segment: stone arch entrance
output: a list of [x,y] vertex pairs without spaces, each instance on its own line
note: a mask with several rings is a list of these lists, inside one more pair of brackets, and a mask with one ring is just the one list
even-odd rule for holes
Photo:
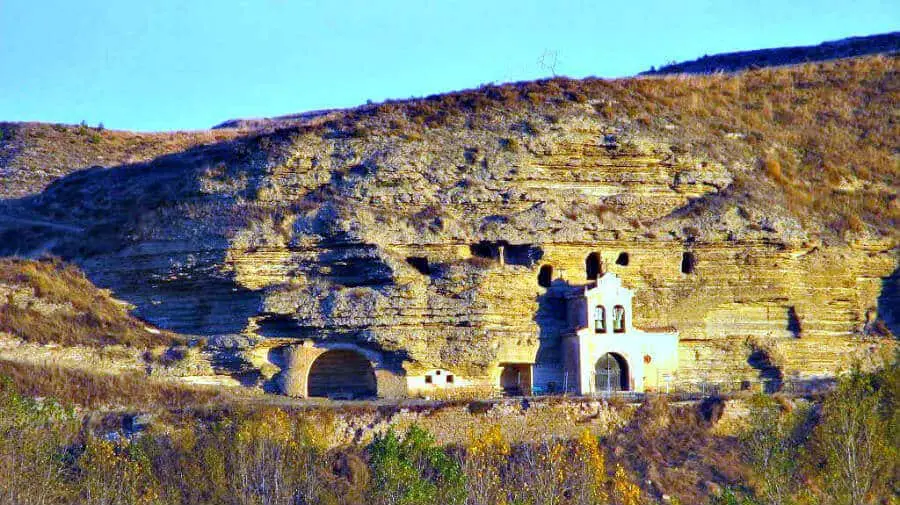
[[342,349],[334,349],[326,352],[317,357],[310,367],[307,379],[307,397],[325,397],[335,399],[354,399],[372,397],[377,396],[377,384],[373,366],[365,356],[352,350]]
[[607,353],[599,358],[595,365],[595,391],[628,391],[630,388],[630,378],[627,361],[620,355],[616,353]]

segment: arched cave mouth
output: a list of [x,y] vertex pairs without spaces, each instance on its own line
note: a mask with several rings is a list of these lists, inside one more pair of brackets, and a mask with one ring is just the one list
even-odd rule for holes
[[420,273],[424,275],[430,275],[431,269],[427,257],[411,256],[406,258],[406,262]]
[[308,397],[323,397],[333,399],[359,399],[375,397],[377,393],[377,385],[373,366],[365,356],[358,352],[350,350],[339,349],[327,351],[314,360],[309,372],[307,381]]

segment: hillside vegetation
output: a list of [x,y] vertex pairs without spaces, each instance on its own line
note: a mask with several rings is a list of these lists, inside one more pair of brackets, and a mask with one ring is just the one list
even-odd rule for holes
[[91,283],[77,267],[54,260],[35,261],[20,259],[0,259],[0,296],[3,302],[0,306],[0,332],[7,332],[27,342],[46,344],[77,345],[100,347],[111,345],[121,345],[144,348],[170,344],[177,339],[174,335],[150,328],[144,323],[129,315],[127,305],[113,299],[107,291],[99,289]]
[[[900,163],[897,150],[900,133],[895,107],[900,100],[899,56],[889,54],[727,74],[572,80],[564,78],[500,85],[487,85],[477,89],[335,111],[306,117],[251,121],[264,127],[254,132],[230,129],[194,133],[136,134],[41,124],[4,124],[0,148],[0,167],[6,196],[20,196],[38,191],[54,178],[98,162],[106,165],[143,160],[202,144],[250,136],[242,150],[265,150],[278,157],[284,137],[310,135],[332,138],[345,136],[362,144],[397,149],[394,139],[427,143],[440,152],[442,131],[488,133],[508,151],[536,149],[530,139],[565,122],[594,114],[621,140],[647,138],[671,145],[673,150],[724,164],[736,179],[724,196],[736,202],[749,199],[769,208],[786,208],[812,232],[839,239],[846,233],[896,236],[900,205],[897,200]],[[690,212],[703,213],[702,201]]]
[[882,53],[895,53],[900,51],[900,32],[848,38],[826,42],[812,46],[783,47],[707,55],[695,60],[668,64],[644,73],[648,75],[663,74],[731,72],[753,68],[798,64],[861,56]]
[[0,481],[0,504],[42,503],[87,505],[117,503],[258,505],[262,504],[495,505],[506,504],[539,505],[633,505],[666,503],[728,505],[755,505],[785,503],[840,505],[890,503],[898,497],[897,431],[898,373],[896,364],[877,374],[853,373],[841,380],[836,390],[810,404],[758,395],[750,399],[748,421],[737,435],[723,435],[714,430],[724,406],[715,398],[696,406],[670,406],[661,398],[643,403],[627,425],[601,437],[586,429],[574,438],[547,437],[513,444],[489,418],[459,446],[442,446],[433,434],[415,425],[399,433],[390,428],[367,444],[332,447],[326,441],[340,419],[333,411],[307,411],[301,416],[270,407],[229,411],[212,409],[174,413],[149,425],[113,416],[100,419],[85,416],[49,399],[36,401],[22,395],[16,383],[0,376]]
[[[673,145],[673,149],[724,163],[735,176],[734,186],[724,196],[737,201],[748,198],[771,208],[785,207],[811,230],[832,237],[868,232],[896,237],[900,207],[897,197],[900,186],[900,124],[896,117],[896,104],[900,102],[900,56],[875,56],[828,62],[705,76],[679,75],[617,79],[554,79],[496,86],[402,102],[392,102],[348,112],[341,120],[314,127],[367,138],[398,135],[413,140],[424,131],[448,128],[487,130],[515,142],[510,149],[527,148],[528,137],[589,107],[623,137],[647,136]],[[702,203],[691,212],[703,213]]]
[[145,161],[167,154],[185,151],[191,147],[223,141],[233,138],[239,134],[238,130],[224,129],[209,131],[187,132],[143,133],[109,130],[99,126],[29,123],[12,123],[0,121],[0,179],[4,180],[0,188],[0,198],[20,197],[38,191],[55,179],[70,172],[95,166],[109,167],[129,163]]

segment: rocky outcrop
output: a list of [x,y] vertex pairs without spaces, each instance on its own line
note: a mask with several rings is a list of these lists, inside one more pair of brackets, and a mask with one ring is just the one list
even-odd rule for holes
[[[490,382],[500,363],[555,363],[561,361],[560,338],[566,332],[564,294],[588,283],[586,257],[598,252],[600,270],[615,272],[636,291],[634,321],[637,328],[675,327],[681,334],[678,382],[751,381],[772,375],[806,377],[829,374],[856,355],[880,347],[871,323],[897,305],[895,240],[867,233],[845,242],[827,239],[777,199],[763,200],[755,196],[773,190],[768,181],[758,180],[751,161],[711,155],[698,146],[686,150],[675,134],[652,134],[597,115],[600,99],[522,111],[495,111],[489,122],[477,114],[452,116],[444,126],[421,129],[389,127],[397,114],[361,118],[351,129],[335,122],[287,127],[159,158],[149,163],[83,171],[58,179],[41,193],[4,202],[0,224],[0,250],[4,255],[53,253],[79,264],[95,282],[136,306],[135,314],[168,330],[207,337],[212,345],[249,351],[240,361],[264,370],[269,354],[251,351],[301,344],[348,345],[378,354],[376,373],[415,374],[435,367]],[[259,380],[291,382],[270,369]]]

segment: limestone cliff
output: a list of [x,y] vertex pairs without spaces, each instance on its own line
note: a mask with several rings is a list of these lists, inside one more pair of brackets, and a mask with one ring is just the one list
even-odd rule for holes
[[[859,352],[866,353],[897,328],[898,134],[894,106],[900,99],[897,58],[880,57],[735,75],[694,78],[571,81],[563,79],[487,88],[419,100],[380,104],[301,121],[269,122],[264,129],[137,164],[82,170],[58,178],[47,187],[17,188],[0,208],[0,252],[4,255],[57,255],[80,265],[94,282],[136,306],[135,314],[164,329],[208,337],[213,346],[266,348],[304,341],[353,344],[378,354],[382,368],[402,375],[439,367],[467,377],[487,377],[499,362],[553,363],[560,361],[560,338],[566,331],[563,297],[567,289],[587,284],[587,256],[598,252],[602,271],[615,271],[636,293],[634,322],[637,327],[675,327],[681,334],[679,382],[755,380],[767,374],[807,377],[831,373]],[[277,362],[279,357],[256,353],[259,360]],[[777,101],[783,92],[797,102]]]

